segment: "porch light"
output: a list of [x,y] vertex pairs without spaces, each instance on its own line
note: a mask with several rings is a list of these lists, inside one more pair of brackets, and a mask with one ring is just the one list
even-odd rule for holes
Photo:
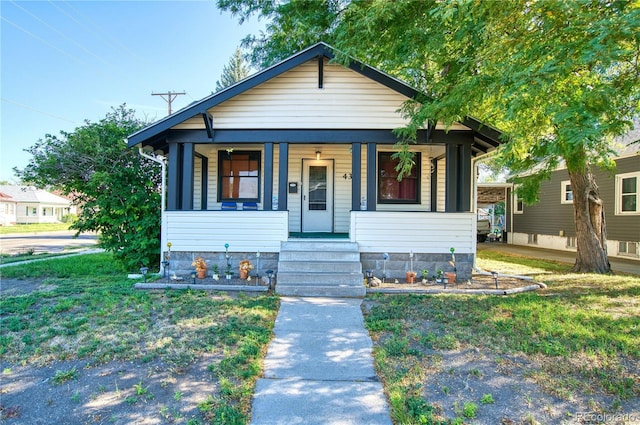
[[146,267],[141,267],[140,269],[140,273],[142,274],[144,279],[144,283],[146,283],[146,277],[148,272],[148,268]]
[[316,160],[320,160],[321,156],[321,152],[322,151],[318,150],[315,152],[316,156]]

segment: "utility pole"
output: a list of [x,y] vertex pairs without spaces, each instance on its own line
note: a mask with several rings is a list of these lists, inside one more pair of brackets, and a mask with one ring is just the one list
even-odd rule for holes
[[156,93],[152,92],[151,95],[154,96],[161,96],[168,104],[168,115],[171,115],[172,111],[171,104],[172,106],[172,101],[179,95],[183,95],[187,94],[183,91],[184,92],[177,92],[167,91],[169,92],[161,93]]

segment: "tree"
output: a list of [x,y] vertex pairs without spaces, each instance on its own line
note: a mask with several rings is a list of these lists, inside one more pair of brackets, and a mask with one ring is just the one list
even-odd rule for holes
[[219,91],[245,78],[249,75],[249,69],[244,60],[240,49],[238,47],[229,61],[229,64],[224,66],[220,80],[216,81],[216,91]]
[[137,152],[127,147],[124,138],[142,127],[143,123],[136,119],[133,111],[123,105],[109,113],[98,123],[86,122],[72,132],[60,132],[60,137],[49,134],[25,151],[34,155],[23,170],[14,169],[15,173],[27,184],[57,189],[70,196],[74,204],[80,206],[78,219],[71,227],[79,232],[95,231],[100,233],[99,245],[106,250],[112,252],[117,260],[128,270],[136,270],[140,267],[151,265],[159,253],[160,215],[160,174],[155,163],[139,156]]
[[[219,6],[245,19],[254,14],[273,20],[262,39],[246,38],[245,45],[263,50],[253,57],[264,61],[291,53],[281,41],[289,32],[307,41],[322,35],[341,52],[338,61],[353,56],[411,83],[427,95],[404,104],[403,111],[411,123],[397,132],[409,142],[424,123],[440,121],[447,125],[470,115],[503,130],[506,142],[500,150],[501,161],[514,173],[528,173],[517,180],[519,196],[527,203],[536,202],[540,182],[562,163],[567,167],[574,195],[577,252],[574,270],[580,272],[610,272],[606,249],[606,228],[603,205],[591,169],[596,166],[612,169],[610,141],[631,128],[632,117],[639,112],[640,86],[640,7],[638,2],[593,0],[567,2],[560,0],[468,1],[435,1],[361,2],[321,1],[305,15],[306,1],[289,2],[285,7],[276,1],[218,0]],[[298,48],[299,39],[295,38],[291,48]]]

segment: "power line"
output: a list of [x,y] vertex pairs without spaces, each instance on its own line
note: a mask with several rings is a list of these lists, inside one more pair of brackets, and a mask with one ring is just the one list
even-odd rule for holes
[[183,95],[187,94],[183,91],[184,92],[177,92],[167,91],[169,92],[161,93],[156,93],[152,92],[151,95],[154,96],[160,96],[167,102],[168,106],[168,115],[171,115],[172,111],[172,107],[171,106],[174,99],[179,95]]

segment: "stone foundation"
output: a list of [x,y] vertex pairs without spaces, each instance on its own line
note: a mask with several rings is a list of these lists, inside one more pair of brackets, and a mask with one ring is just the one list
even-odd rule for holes
[[[227,268],[227,260],[225,257],[225,252],[173,252],[172,250],[170,259],[169,272],[171,274],[175,273],[179,276],[189,275],[194,269],[192,263],[194,258],[200,256],[206,260],[207,266],[207,277],[211,277],[214,263],[218,265],[220,278],[224,280],[224,273]],[[245,252],[229,252],[230,257],[229,261],[234,278],[239,276],[239,263],[243,260],[248,259],[254,267],[250,274],[254,276],[259,273],[261,276],[265,276],[265,271],[270,269],[275,271],[277,270],[279,253],[260,253],[260,265],[258,270],[258,262],[256,258],[256,252],[247,253]]]
[[[429,278],[435,275],[437,270],[440,269],[444,272],[452,272],[454,268],[448,263],[451,259],[451,253],[414,253],[413,260],[413,269],[417,274],[416,278],[419,282],[421,278],[421,269],[427,269]],[[397,279],[401,282],[405,281],[406,277],[406,272],[411,270],[411,260],[408,253],[389,253],[389,258],[386,262],[386,279]],[[384,270],[383,252],[378,253],[361,253],[361,260],[363,271],[372,270],[375,277],[382,279]],[[461,254],[455,253],[457,280],[462,281],[467,280],[471,278],[475,254]]]

